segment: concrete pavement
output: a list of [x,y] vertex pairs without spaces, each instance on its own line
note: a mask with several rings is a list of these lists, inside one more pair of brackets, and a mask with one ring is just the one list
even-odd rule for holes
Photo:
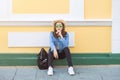
[[84,65],[86,66],[81,65],[79,66],[74,66],[74,67],[76,74],[74,76],[70,76],[67,72],[67,66],[55,66],[54,71],[54,75],[52,76],[48,76],[47,74],[47,70],[39,70],[37,66],[0,66],[0,80],[120,80],[120,65]]

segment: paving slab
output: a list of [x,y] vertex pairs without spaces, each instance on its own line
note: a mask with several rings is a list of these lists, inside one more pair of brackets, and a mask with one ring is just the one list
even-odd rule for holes
[[21,68],[17,68],[15,78],[14,76],[14,80],[36,80],[36,68],[30,68],[24,67],[26,68],[22,67],[24,68],[19,67]]
[[11,67],[13,68],[9,67],[0,67],[0,80],[13,80],[15,76],[16,71],[16,67]]

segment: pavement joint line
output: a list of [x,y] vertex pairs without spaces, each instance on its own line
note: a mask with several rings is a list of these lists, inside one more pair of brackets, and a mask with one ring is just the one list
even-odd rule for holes
[[[102,68],[107,67],[120,67],[120,65],[75,65],[72,67],[77,68],[93,68],[102,67],[100,68],[104,67]],[[36,66],[0,66],[0,68],[15,68],[13,67],[20,68],[39,68]],[[53,66],[56,68],[64,68],[69,67],[67,65],[65,66]]]

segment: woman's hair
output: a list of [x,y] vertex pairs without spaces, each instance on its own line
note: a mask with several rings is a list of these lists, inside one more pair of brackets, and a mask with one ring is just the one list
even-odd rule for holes
[[62,32],[61,33],[63,37],[65,36],[67,32],[66,33],[65,28],[66,26],[65,21],[61,20],[55,20],[53,23],[54,29],[54,33],[53,31],[54,36],[58,38],[59,37],[56,33],[56,23],[61,23],[63,25]]

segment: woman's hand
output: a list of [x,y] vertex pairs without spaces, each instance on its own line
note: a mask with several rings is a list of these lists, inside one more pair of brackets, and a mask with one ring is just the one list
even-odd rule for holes
[[54,54],[53,54],[56,59],[58,59],[58,54],[56,49],[54,49]]
[[57,33],[62,39],[63,37],[61,33],[61,30],[57,30],[56,34]]

